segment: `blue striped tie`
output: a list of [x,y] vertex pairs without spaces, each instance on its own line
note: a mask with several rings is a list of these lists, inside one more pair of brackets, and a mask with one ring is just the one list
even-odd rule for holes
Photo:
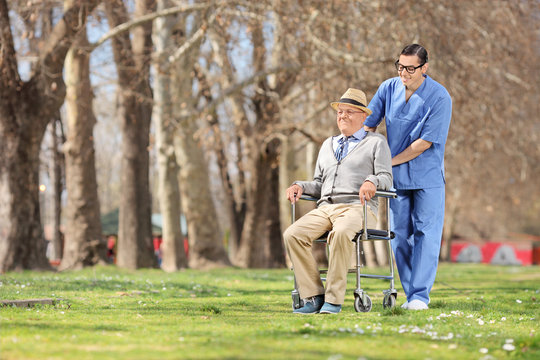
[[339,143],[339,145],[336,151],[335,155],[338,161],[340,161],[347,155],[348,149],[348,145],[349,137],[343,137],[338,141]]

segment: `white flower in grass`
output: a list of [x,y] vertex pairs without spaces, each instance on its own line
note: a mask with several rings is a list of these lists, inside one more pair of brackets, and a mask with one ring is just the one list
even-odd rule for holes
[[490,324],[494,324],[495,322],[495,320],[490,320],[489,322]]
[[522,301],[518,299],[516,299],[516,301],[519,305],[520,304],[524,301]]
[[501,320],[502,321],[506,321],[506,317],[502,317]]
[[507,339],[506,338],[505,343],[510,344],[514,343],[514,339]]
[[457,349],[458,345],[457,347],[457,344],[449,344],[448,349]]
[[505,344],[504,344],[502,348],[503,348],[503,350],[509,351],[513,351],[515,350],[515,346],[513,344],[507,343]]
[[478,338],[482,337],[482,334],[477,334],[474,336]]
[[486,348],[481,348],[480,347],[479,352],[483,354],[487,354],[488,353],[488,349]]
[[483,325],[486,323],[481,319],[479,319],[477,320],[479,325]]

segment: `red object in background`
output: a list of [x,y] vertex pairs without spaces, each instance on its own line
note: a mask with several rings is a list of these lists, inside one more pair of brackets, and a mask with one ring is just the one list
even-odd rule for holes
[[528,242],[490,242],[480,243],[477,241],[453,241],[451,248],[451,261],[456,263],[460,253],[468,247],[471,246],[475,246],[479,248],[482,254],[482,263],[491,263],[493,258],[499,249],[503,246],[511,248],[514,252],[516,259],[520,261],[522,265],[540,264],[540,245]]
[[163,240],[161,236],[157,236],[153,238],[153,241],[154,251],[159,251],[160,249],[161,243],[162,245]]
[[464,242],[459,242],[453,241],[451,245],[450,258],[451,256],[451,262],[457,262],[457,259],[460,252],[465,248],[471,245],[470,243]]
[[532,264],[539,265],[540,265],[540,242],[539,244],[538,242],[533,244],[532,257]]

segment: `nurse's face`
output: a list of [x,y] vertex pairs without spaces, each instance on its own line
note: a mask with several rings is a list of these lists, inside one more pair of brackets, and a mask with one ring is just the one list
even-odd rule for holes
[[337,107],[337,125],[341,133],[346,136],[351,136],[363,127],[363,124],[367,116],[367,114],[358,108],[356,107],[344,104],[339,104]]
[[[416,90],[422,83],[424,79],[423,75],[426,73],[428,66],[427,62],[420,67],[421,63],[419,57],[415,55],[401,55],[399,58],[398,73],[403,84],[407,89]],[[407,69],[408,69],[414,69],[412,74]]]

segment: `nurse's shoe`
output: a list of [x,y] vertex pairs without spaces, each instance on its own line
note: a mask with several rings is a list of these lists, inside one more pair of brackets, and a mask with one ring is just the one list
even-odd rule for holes
[[408,309],[408,302],[407,301],[401,305],[401,308],[406,309]]
[[428,309],[428,305],[421,301],[421,300],[416,299],[409,302],[408,301],[407,308],[409,310],[424,310]]

